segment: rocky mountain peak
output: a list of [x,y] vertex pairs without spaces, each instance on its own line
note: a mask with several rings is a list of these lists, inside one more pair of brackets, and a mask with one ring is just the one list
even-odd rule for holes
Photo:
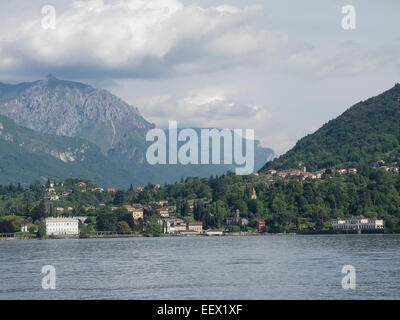
[[[22,91],[12,95],[12,99],[0,99],[0,114],[10,118],[20,125],[43,133],[84,138],[100,146],[104,154],[116,149],[122,149],[126,152],[132,152],[138,144],[145,144],[145,132],[154,126],[142,117],[137,108],[131,106],[105,89],[96,89],[88,85],[76,82],[61,80],[50,74],[43,80],[30,83]],[[8,96],[5,91],[3,96]]]

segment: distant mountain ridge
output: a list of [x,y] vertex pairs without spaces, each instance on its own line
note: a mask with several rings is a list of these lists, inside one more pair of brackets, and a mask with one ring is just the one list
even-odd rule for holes
[[[57,79],[49,74],[45,79],[32,82],[26,82],[18,84],[8,84],[0,83],[0,114],[12,120],[18,125],[45,134],[83,139],[97,146],[108,163],[112,163],[111,172],[117,167],[127,172],[126,178],[121,178],[119,185],[129,186],[126,181],[128,176],[133,185],[152,183],[172,183],[179,181],[181,177],[193,176],[208,177],[212,175],[222,174],[235,168],[231,165],[211,165],[207,166],[193,165],[168,165],[152,166],[147,163],[145,158],[147,148],[151,143],[146,142],[146,133],[156,126],[144,119],[137,108],[128,104],[105,89],[97,89],[82,83]],[[270,158],[273,153],[271,149],[256,146],[256,170]],[[91,174],[82,177],[101,183],[102,179],[98,180],[91,178]]]
[[381,159],[392,161],[399,161],[400,153],[400,84],[396,84],[393,88],[377,96],[358,103],[350,108],[338,117],[328,122],[315,132],[299,140],[294,147],[285,154],[265,164],[259,172],[264,172],[269,169],[284,170],[306,166],[310,170],[337,167],[349,167],[361,162],[372,164]]

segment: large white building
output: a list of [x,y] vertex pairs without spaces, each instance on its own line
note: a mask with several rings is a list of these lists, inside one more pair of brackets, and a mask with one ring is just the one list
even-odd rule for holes
[[382,229],[384,228],[383,221],[375,218],[372,219],[366,218],[362,216],[358,216],[356,217],[352,217],[345,220],[341,219],[336,219],[331,222],[331,226],[332,226],[334,230],[377,230]]
[[203,230],[202,226],[202,222],[188,222],[181,219],[171,218],[168,218],[164,219],[159,219],[159,222],[163,229],[163,233],[166,234],[181,234],[187,232],[195,234],[202,234]]
[[46,229],[46,234],[49,235],[78,235],[79,233],[79,220],[75,218],[47,218],[45,219]]

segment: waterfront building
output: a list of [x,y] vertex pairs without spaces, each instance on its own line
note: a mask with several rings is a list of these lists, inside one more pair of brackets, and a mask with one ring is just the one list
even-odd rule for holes
[[205,230],[204,233],[205,235],[210,236],[221,236],[223,235],[223,231],[216,229],[208,229],[210,230]]
[[331,225],[334,230],[375,230],[384,229],[384,227],[383,220],[374,218],[370,219],[371,218],[366,218],[362,216],[358,216],[354,217],[351,217],[347,219],[336,219],[331,222]]
[[187,230],[190,231],[192,231],[201,234],[203,231],[202,224],[203,226],[202,222],[188,222],[187,225]]
[[46,229],[46,234],[49,235],[78,235],[79,233],[79,220],[75,218],[47,218],[45,219]]
[[264,228],[266,225],[264,220],[257,220],[256,223],[258,232],[261,233],[262,233]]
[[171,233],[178,233],[182,231],[186,231],[187,229],[187,224],[185,223],[181,223],[177,222],[179,223],[174,223],[174,224],[171,228],[171,230],[170,228]]
[[202,222],[187,222],[181,219],[173,218],[167,218],[163,219],[159,219],[159,222],[163,229],[163,233],[166,234],[178,234],[176,233],[182,234],[182,232],[187,232],[188,230],[188,234],[202,234],[203,230],[202,226]]

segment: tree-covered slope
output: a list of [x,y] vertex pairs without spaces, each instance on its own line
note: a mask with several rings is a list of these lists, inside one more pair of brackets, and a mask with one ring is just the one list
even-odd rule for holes
[[314,133],[299,140],[293,149],[280,157],[266,164],[260,171],[265,171],[269,169],[280,169],[284,170],[298,168],[300,163],[306,166],[309,171],[324,168],[353,166],[361,161],[371,164],[381,159],[390,160],[398,159],[400,155],[400,84],[396,84],[393,88],[377,96],[358,103],[346,111],[342,115],[327,123]]
[[26,185],[30,184],[33,180],[41,178],[46,179],[64,180],[69,177],[76,177],[89,179],[94,181],[101,185],[125,187],[136,181],[132,175],[118,168],[108,159],[104,156],[96,145],[82,139],[44,134],[16,125],[13,121],[3,116],[0,116],[0,184],[19,183]]

